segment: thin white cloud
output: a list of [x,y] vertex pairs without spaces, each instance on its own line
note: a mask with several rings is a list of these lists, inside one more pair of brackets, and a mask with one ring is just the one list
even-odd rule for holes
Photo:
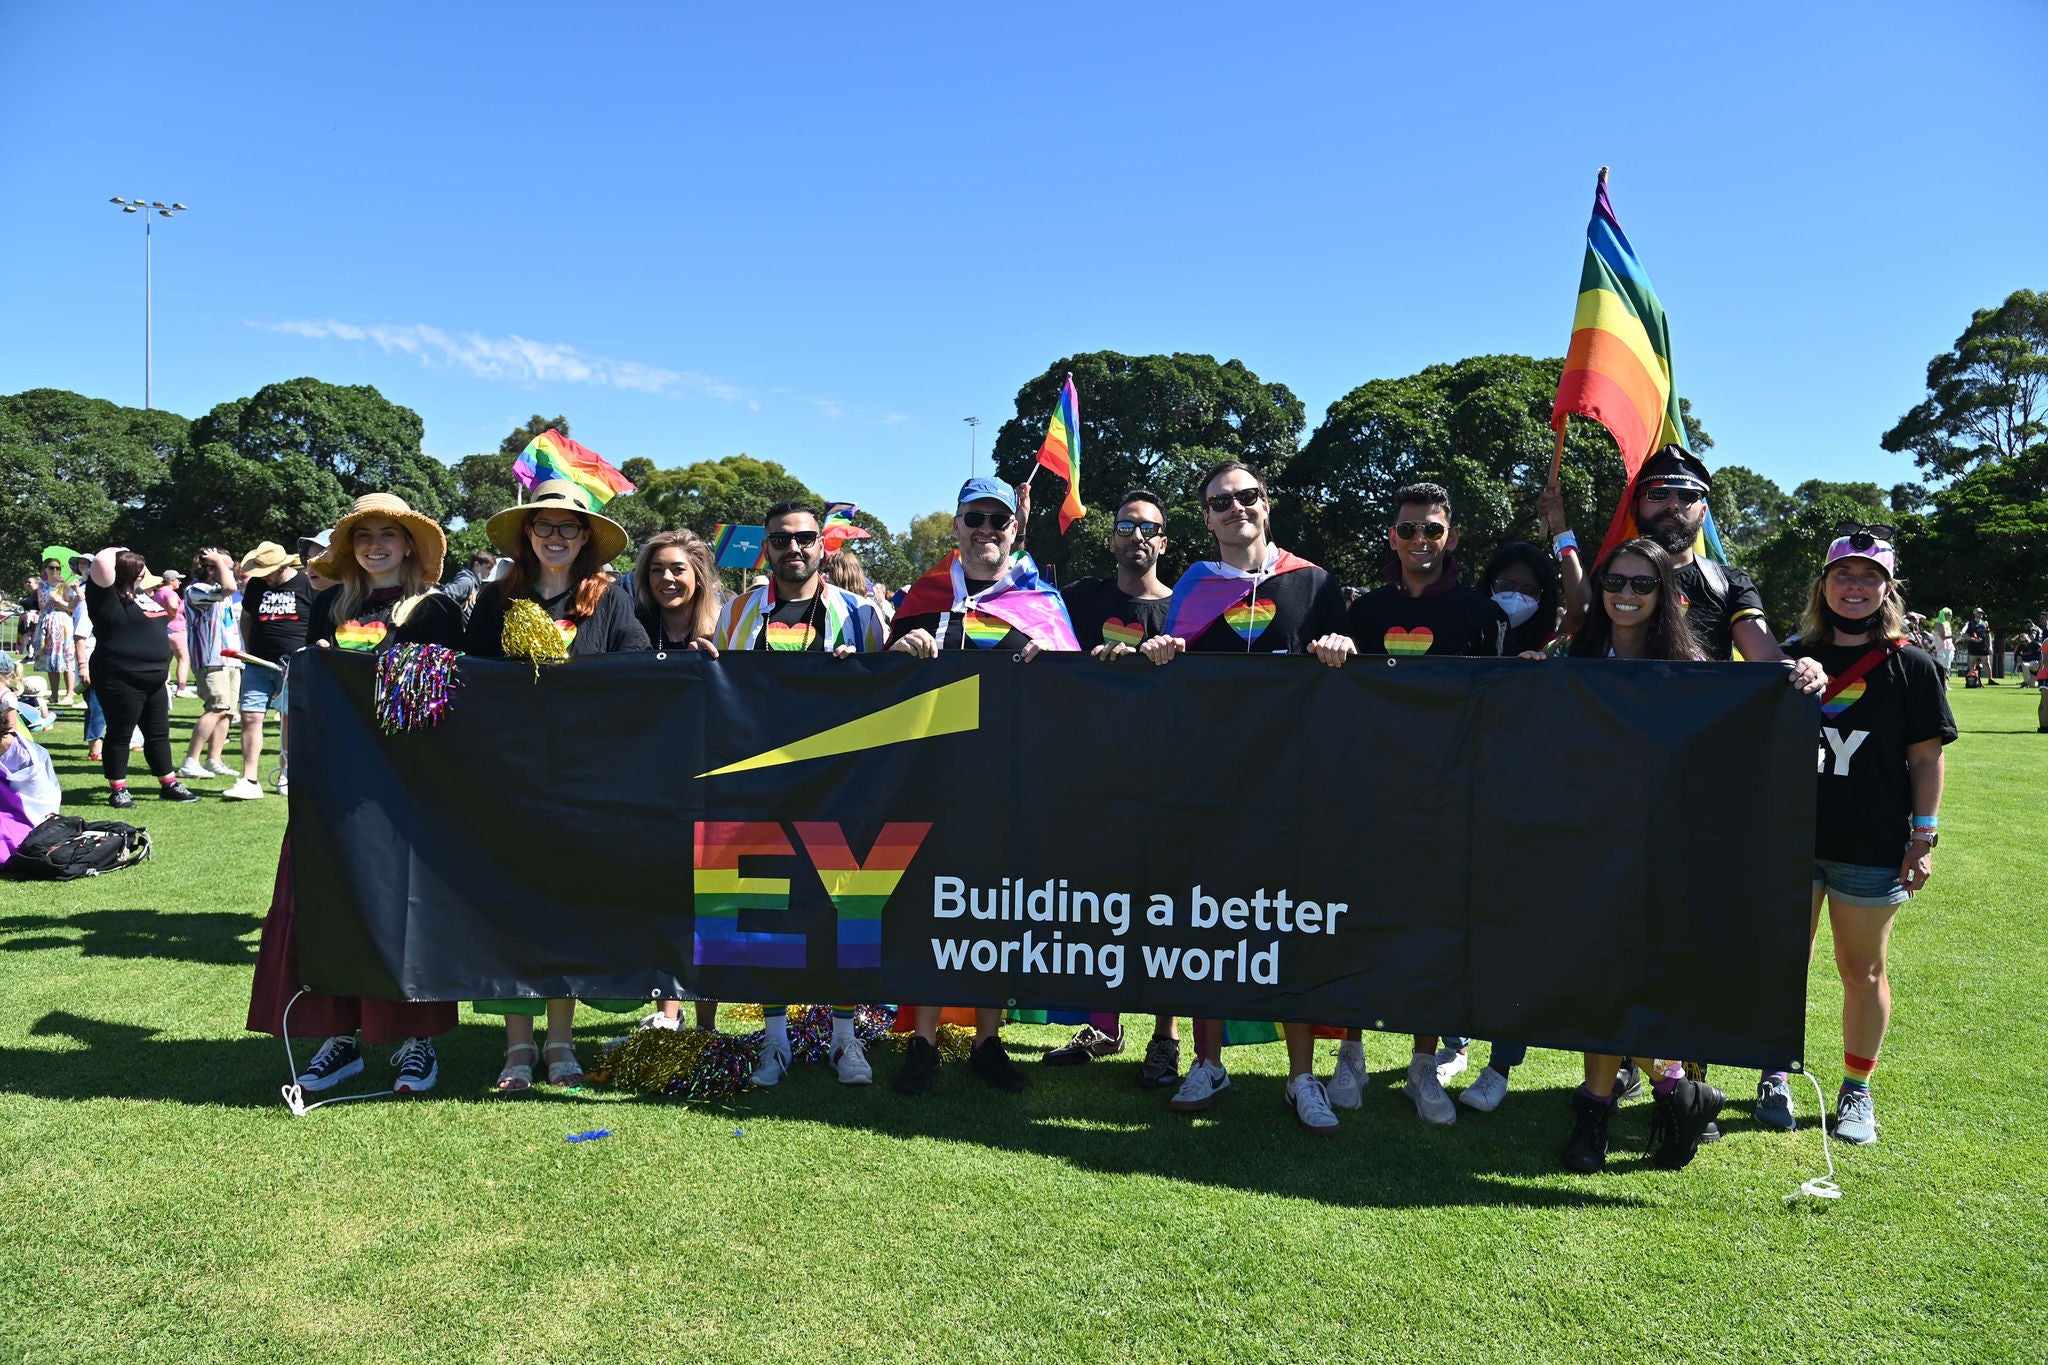
[[843,408],[839,403],[827,399],[817,398],[811,400],[813,405],[828,419],[837,419],[842,416]]
[[514,334],[495,338],[474,332],[452,333],[428,325],[359,325],[329,319],[247,323],[251,328],[309,339],[376,343],[384,352],[410,355],[426,366],[461,370],[486,380],[521,382],[585,384],[652,394],[691,394],[732,402],[746,397],[740,387],[701,372],[676,370],[637,361],[613,359],[584,352],[571,345],[537,341]]

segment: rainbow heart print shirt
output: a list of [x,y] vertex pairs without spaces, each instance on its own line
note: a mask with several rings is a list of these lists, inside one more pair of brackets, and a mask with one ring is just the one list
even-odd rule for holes
[[1419,656],[1429,652],[1434,644],[1435,636],[1433,629],[1425,626],[1412,629],[1393,627],[1383,634],[1382,644],[1385,653],[1392,656],[1407,657]]
[[1133,647],[1140,645],[1146,636],[1143,622],[1124,622],[1119,618],[1111,617],[1102,622],[1101,633],[1105,644]]
[[1272,599],[1261,597],[1254,600],[1241,601],[1226,609],[1224,619],[1227,625],[1248,644],[1253,641],[1271,625],[1276,613],[1276,606]]
[[1009,623],[997,617],[970,610],[963,615],[962,622],[966,638],[974,645],[981,648],[993,648],[999,646],[1013,628]]
[[379,648],[389,632],[389,624],[384,620],[371,619],[367,620],[352,620],[339,624],[335,629],[335,646],[340,649],[360,651],[373,651]]
[[800,652],[808,649],[815,637],[814,627],[808,622],[784,623],[769,621],[764,628],[764,640],[767,648],[772,651]]

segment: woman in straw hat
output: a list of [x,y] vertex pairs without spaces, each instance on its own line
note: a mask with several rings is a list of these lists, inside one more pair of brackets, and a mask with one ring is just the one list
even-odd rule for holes
[[[480,589],[464,636],[467,652],[484,657],[505,657],[505,625],[509,605],[522,600],[534,602],[556,626],[571,658],[650,648],[648,636],[635,615],[633,598],[606,567],[630,542],[622,526],[592,510],[584,490],[570,481],[550,480],[536,486],[525,503],[497,512],[486,524],[487,537],[504,557],[498,577]],[[544,1006],[538,999],[477,1001],[477,1011],[505,1016],[508,1048],[496,1085],[501,1094],[518,1095],[532,1088],[534,1062],[546,1058],[549,1084],[575,1085],[583,1075],[571,1038],[575,1000],[546,1000],[547,1042],[544,1052],[536,1046],[534,1020]],[[636,1011],[641,1001],[589,1001],[591,1005],[611,1012]]]
[[129,735],[140,726],[146,761],[159,782],[161,799],[184,802],[200,799],[177,779],[169,737],[169,675],[171,648],[165,624],[168,613],[152,593],[163,581],[147,571],[143,556],[124,547],[108,547],[91,558],[85,580],[84,598],[96,644],[91,663],[93,683],[114,742],[104,745],[100,764],[110,787],[110,805],[117,809],[131,809],[135,802],[128,791]]
[[[461,635],[461,614],[445,596],[428,590],[440,577],[447,542],[440,526],[392,494],[362,496],[335,526],[327,552],[308,569],[335,584],[315,597],[307,642],[314,647],[374,651],[405,642],[456,647]],[[302,1090],[323,1091],[364,1070],[361,1044],[395,1043],[393,1092],[405,1096],[430,1090],[438,1079],[438,1060],[431,1039],[456,1027],[457,1009],[453,1003],[408,1003],[300,993],[288,831],[281,855],[272,903],[263,928],[248,1020],[251,1031],[283,1035],[286,1008],[302,1034],[325,1035],[325,1040],[296,1082]]]

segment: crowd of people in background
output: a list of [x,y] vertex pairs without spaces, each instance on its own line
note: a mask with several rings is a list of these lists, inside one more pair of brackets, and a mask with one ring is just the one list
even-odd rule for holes
[[[876,653],[1010,652],[1023,662],[1057,649],[1168,666],[1183,653],[1308,654],[1334,669],[1371,654],[1723,662],[1782,667],[1791,686],[1823,698],[1810,934],[1828,913],[1843,990],[1844,1078],[1831,1116],[1837,1136],[1861,1144],[1878,1138],[1870,1081],[1890,1016],[1887,941],[1898,908],[1928,884],[1938,832],[1943,746],[1956,736],[1945,693],[1952,671],[1985,681],[1993,639],[1985,613],[1908,613],[1891,527],[1844,524],[1824,547],[1803,618],[1782,644],[1748,575],[1698,552],[1712,475],[1692,453],[1672,445],[1651,458],[1635,481],[1634,534],[1591,557],[1579,546],[1555,487],[1538,499],[1548,543],[1507,544],[1468,583],[1450,494],[1430,482],[1399,489],[1386,509],[1386,580],[1358,590],[1272,542],[1265,480],[1241,461],[1217,464],[1200,486],[1209,545],[1169,584],[1165,502],[1144,488],[1119,499],[1109,542],[1117,572],[1053,587],[1017,548],[1030,490],[979,477],[958,490],[953,552],[896,595],[869,584],[851,551],[825,555],[819,509],[793,501],[767,511],[766,574],[735,595],[722,588],[708,543],[688,528],[663,531],[639,546],[629,573],[613,571],[630,538],[573,483],[547,483],[488,520],[488,542],[443,585],[446,532],[394,494],[371,494],[295,553],[268,541],[237,558],[210,547],[193,556],[190,576],[154,573],[126,548],[46,562],[34,588],[28,665],[47,675],[51,706],[85,705],[113,806],[129,809],[128,756],[139,750],[165,801],[198,800],[187,783],[232,778],[226,799],[262,799],[266,718],[280,714],[278,792],[287,791],[289,660],[307,647],[367,651],[413,642],[502,657],[516,604],[531,603],[558,631],[569,661],[617,651]],[[300,991],[287,835],[252,992],[249,1027],[324,1039],[297,1084],[321,1092],[364,1070],[366,1046],[392,1045],[395,1092],[421,1094],[439,1081],[434,1039],[456,1025],[456,1007],[318,996]],[[1586,1055],[1563,1160],[1575,1172],[1603,1166],[1615,1106],[1648,1086],[1657,1164],[1682,1168],[1717,1131],[1726,1096],[1685,1058]],[[1360,1030],[1287,1023],[1287,1105],[1307,1133],[1332,1134],[1367,1086]],[[1499,1109],[1527,1049],[1514,1039],[1490,1040],[1488,1064],[1452,1099],[1446,1084],[1469,1068],[1472,1039],[1411,1036],[1405,1094],[1428,1125]],[[508,1096],[582,1077],[571,1030],[577,1000],[478,1002],[505,1021],[506,1051],[495,1089]],[[1179,1113],[1212,1110],[1229,1095],[1229,1020],[1192,1019],[1193,1063],[1182,1073],[1180,1020],[1160,1016],[1137,1077]],[[938,1003],[907,1010],[915,1026],[893,1088],[915,1096],[939,1083]],[[1001,1011],[977,1010],[969,1070],[1000,1092],[1030,1084],[1003,1044]],[[1098,1014],[1043,1062],[1083,1065],[1124,1051],[1122,1019]],[[847,1085],[873,1080],[849,1005],[836,1006],[830,1065]],[[756,1085],[775,1086],[792,1065],[784,1006],[770,1003]],[[1798,1124],[1787,1076],[1758,1077],[1756,1122],[1787,1131]],[[656,1029],[715,1025],[716,1002],[669,1000],[640,1022]],[[173,764],[167,721],[173,695],[203,703],[182,764]],[[2014,646],[2016,664],[2039,674],[2047,613]],[[1327,1080],[1317,1070],[1318,1039],[1338,1044]],[[639,1011],[644,1001],[583,1001],[599,1009]],[[239,721],[240,769],[222,761]]]

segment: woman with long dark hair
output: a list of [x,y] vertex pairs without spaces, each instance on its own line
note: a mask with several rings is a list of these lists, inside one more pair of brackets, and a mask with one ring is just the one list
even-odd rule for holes
[[165,624],[168,613],[150,592],[162,582],[148,573],[143,556],[122,546],[100,550],[87,569],[84,599],[92,624],[95,647],[91,662],[93,683],[113,741],[102,746],[101,767],[110,788],[109,805],[120,810],[134,807],[128,788],[129,738],[140,725],[146,761],[159,783],[163,800],[186,802],[200,799],[177,779],[169,737],[169,675],[171,648]]
[[1587,618],[1573,638],[1569,651],[1570,657],[1692,661],[1704,658],[1684,616],[1683,600],[1668,553],[1654,540],[1641,536],[1619,544],[1600,560],[1591,577],[1594,594]]

